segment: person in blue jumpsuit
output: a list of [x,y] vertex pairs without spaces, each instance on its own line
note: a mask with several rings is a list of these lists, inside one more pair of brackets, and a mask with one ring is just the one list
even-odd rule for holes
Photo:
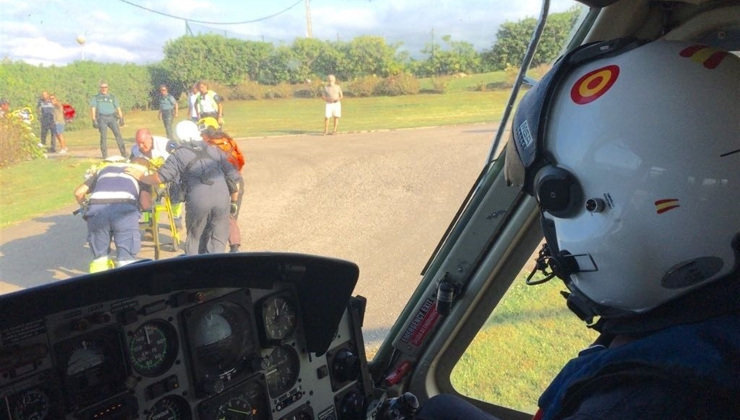
[[[622,39],[584,45],[565,55],[522,99],[512,123],[512,135],[506,147],[504,172],[509,184],[536,198],[546,244],[540,252],[535,271],[542,271],[544,281],[558,276],[567,288],[567,307],[600,335],[594,343],[566,364],[540,397],[534,419],[737,419],[740,382],[740,187],[737,92],[740,58],[730,53],[695,43]],[[440,394],[424,402],[416,419],[492,419],[490,415],[456,395]]]
[[83,214],[88,230],[88,241],[94,258],[90,265],[90,272],[103,271],[114,266],[109,257],[112,240],[115,245],[117,266],[123,266],[135,261],[141,246],[140,230],[138,225],[141,205],[149,205],[140,201],[140,184],[135,178],[125,173],[126,169],[135,165],[144,171],[145,167],[137,164],[125,163],[124,158],[119,158],[120,163],[107,162],[74,190],[74,195],[78,203],[86,208]]
[[[140,171],[132,169],[127,172],[146,184],[154,185],[165,182],[180,183],[185,192],[185,219],[187,234],[184,248],[187,255],[225,252],[229,234],[229,219],[232,201],[236,202],[241,175],[219,149],[202,141],[198,127],[191,121],[184,121],[178,124],[177,132],[182,145],[173,151],[162,166],[155,173],[147,175]],[[192,124],[192,131],[185,136],[180,128],[183,123]]]
[[117,99],[113,94],[109,93],[109,85],[104,82],[100,84],[100,92],[90,99],[92,126],[100,131],[100,148],[103,160],[108,157],[107,144],[107,131],[109,127],[113,133],[121,155],[126,157],[126,150],[124,141],[120,131],[120,127],[124,126],[124,120],[120,105]]

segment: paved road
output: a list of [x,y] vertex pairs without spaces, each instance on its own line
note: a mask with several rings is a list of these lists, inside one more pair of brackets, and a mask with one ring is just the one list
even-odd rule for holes
[[[493,123],[450,127],[384,131],[368,133],[341,133],[335,136],[307,135],[241,139],[239,143],[248,160],[244,170],[246,192],[239,222],[242,229],[243,251],[289,251],[336,257],[355,262],[360,268],[360,277],[355,293],[369,298],[364,331],[369,344],[377,343],[392,325],[419,281],[420,272],[480,171],[495,131]],[[84,273],[89,262],[84,221],[71,214],[74,205],[60,211],[0,230],[0,293],[52,282]],[[152,243],[145,241],[140,257],[153,258]]]

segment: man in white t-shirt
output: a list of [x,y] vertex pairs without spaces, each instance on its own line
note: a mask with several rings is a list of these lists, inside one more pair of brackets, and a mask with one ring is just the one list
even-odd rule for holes
[[328,134],[329,119],[334,118],[332,134],[336,134],[339,120],[341,116],[341,99],[344,97],[340,86],[336,82],[336,77],[331,73],[328,77],[328,84],[322,88],[322,98],[325,102],[324,135]]

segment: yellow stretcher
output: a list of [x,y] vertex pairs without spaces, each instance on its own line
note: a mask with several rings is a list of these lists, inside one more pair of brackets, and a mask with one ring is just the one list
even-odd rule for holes
[[159,186],[152,188],[152,197],[153,207],[150,213],[150,217],[144,219],[143,221],[146,226],[145,230],[151,232],[154,245],[154,259],[160,259],[162,247],[160,232],[160,223],[164,215],[167,219],[167,223],[172,241],[173,251],[180,249],[180,238],[177,218],[181,217],[183,203],[172,204],[169,190],[165,184],[160,184]]

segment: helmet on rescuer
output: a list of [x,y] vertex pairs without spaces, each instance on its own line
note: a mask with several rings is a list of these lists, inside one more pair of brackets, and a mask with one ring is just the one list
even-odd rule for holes
[[217,130],[221,127],[220,126],[215,118],[211,117],[205,117],[198,120],[198,127],[201,132],[206,130],[210,128]]
[[203,141],[200,130],[196,124],[192,121],[187,120],[183,120],[176,125],[175,130],[176,134],[180,141],[184,144],[196,144]]
[[563,279],[569,290],[568,306],[589,323],[596,316],[614,318],[644,312],[736,271],[740,228],[740,145],[738,134],[739,109],[736,96],[740,90],[740,58],[708,46],[680,42],[658,41],[645,44],[629,38],[585,45],[565,55],[542,80],[524,96],[514,118],[511,138],[507,146],[505,174],[510,183],[517,184],[539,201],[546,244],[538,261],[538,268]]

